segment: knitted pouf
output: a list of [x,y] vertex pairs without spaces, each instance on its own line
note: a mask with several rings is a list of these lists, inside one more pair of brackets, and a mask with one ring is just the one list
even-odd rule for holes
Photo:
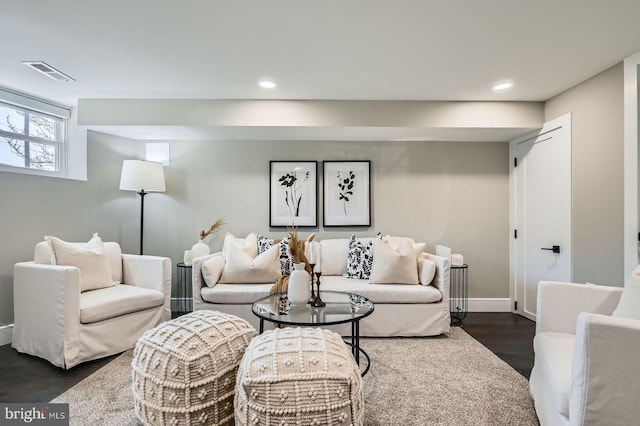
[[235,401],[235,425],[363,425],[363,403],[361,374],[349,348],[337,333],[318,328],[286,328],[268,331],[254,338],[245,353],[238,371]]
[[132,380],[136,417],[146,425],[204,425],[233,424],[235,383],[238,367],[247,346],[256,333],[255,329],[245,321],[235,316],[213,311],[196,311],[164,323],[144,333],[136,343],[132,363]]

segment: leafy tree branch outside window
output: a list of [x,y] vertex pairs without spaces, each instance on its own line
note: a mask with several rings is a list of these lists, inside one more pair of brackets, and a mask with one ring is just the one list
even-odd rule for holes
[[5,103],[0,102],[0,164],[5,165],[47,171],[60,171],[60,159],[65,137],[65,120],[35,111]]

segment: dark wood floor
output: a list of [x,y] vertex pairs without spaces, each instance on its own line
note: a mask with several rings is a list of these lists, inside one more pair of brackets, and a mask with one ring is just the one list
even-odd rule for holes
[[[115,357],[110,357],[82,364],[69,370],[59,369],[43,359],[18,353],[8,345],[0,346],[0,402],[48,402],[103,366]],[[463,329],[528,379],[533,363],[532,342],[536,323],[517,315],[509,313],[469,313],[462,323]]]

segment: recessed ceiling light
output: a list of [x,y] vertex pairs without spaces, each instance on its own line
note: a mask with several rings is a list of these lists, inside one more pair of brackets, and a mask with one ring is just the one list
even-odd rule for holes
[[277,83],[271,80],[262,80],[258,82],[258,84],[259,86],[266,89],[272,89],[277,87]]
[[492,91],[495,92],[502,92],[511,89],[514,85],[513,81],[509,80],[504,80],[494,84],[492,87]]

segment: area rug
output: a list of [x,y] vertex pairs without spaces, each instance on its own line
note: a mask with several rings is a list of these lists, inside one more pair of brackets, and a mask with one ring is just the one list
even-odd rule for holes
[[[366,350],[371,358],[371,368],[363,379],[365,406],[365,424],[385,426],[440,425],[538,425],[526,379],[461,329],[454,327],[448,336],[421,338],[361,338],[361,347]],[[71,425],[138,425],[133,407],[130,366],[133,351],[127,351],[99,370],[53,400],[70,404]]]

